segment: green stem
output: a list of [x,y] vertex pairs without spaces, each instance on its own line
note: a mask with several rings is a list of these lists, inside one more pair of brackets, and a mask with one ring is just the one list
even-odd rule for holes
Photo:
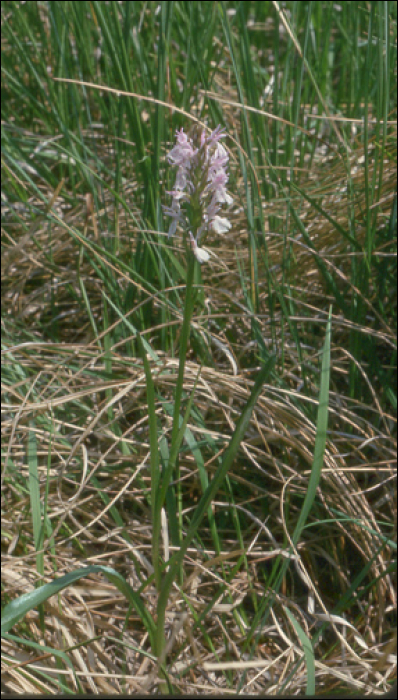
[[[179,365],[174,401],[173,421],[169,461],[162,475],[161,484],[156,505],[156,527],[154,527],[153,535],[155,542],[160,543],[160,513],[163,506],[177,458],[180,444],[179,434],[181,401],[184,383],[184,373],[194,302],[193,288],[196,260],[192,254],[189,259],[186,282],[186,292],[183,321],[180,338]],[[160,663],[164,661],[163,656],[165,645],[165,606],[161,605],[158,609],[156,640],[156,655]],[[164,580],[160,598],[164,600]],[[177,571],[173,570],[174,576]],[[166,589],[170,590],[169,584]]]
[[185,363],[192,315],[194,304],[194,296],[192,291],[195,272],[196,260],[194,256],[190,255],[187,274],[185,302],[183,323],[181,333],[179,355],[179,368],[176,389],[174,404],[173,425],[171,443],[173,447],[179,430],[179,421],[180,407],[183,388]]

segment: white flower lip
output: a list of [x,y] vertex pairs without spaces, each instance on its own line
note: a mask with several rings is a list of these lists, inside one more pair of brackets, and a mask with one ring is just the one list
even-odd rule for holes
[[210,257],[209,253],[202,248],[198,247],[197,242],[193,235],[191,231],[189,232],[191,244],[195,256],[199,263],[201,264],[208,261]]
[[194,250],[194,254],[199,263],[201,264],[208,261],[210,257],[209,253],[207,253],[204,249],[197,246]]
[[213,220],[211,226],[213,230],[220,234],[222,234],[228,232],[231,227],[231,224],[229,220],[224,217],[221,217],[216,215]]

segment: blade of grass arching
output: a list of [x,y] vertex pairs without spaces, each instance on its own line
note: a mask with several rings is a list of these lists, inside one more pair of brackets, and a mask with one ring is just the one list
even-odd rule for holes
[[[27,191],[32,196],[33,193],[38,201],[42,201],[46,206],[48,203],[48,199],[44,193],[40,191],[40,189],[23,166],[23,163],[18,163],[13,153],[7,151],[5,148],[2,152],[2,166],[4,170],[12,180],[15,185],[16,194],[27,207],[29,207]],[[37,207],[32,207],[32,213],[36,215],[39,213]],[[20,223],[27,228],[26,221],[19,219]],[[22,157],[26,157],[24,153]],[[23,182],[23,188],[21,185]]]
[[99,565],[93,565],[74,571],[43,585],[39,588],[19,596],[2,608],[1,623],[1,635],[5,634],[29,612],[42,604],[51,597],[82,578],[86,577],[92,573],[102,573],[134,607],[141,619],[148,633],[152,646],[154,641],[154,635],[156,628],[155,622],[139,596],[121,574],[110,567]]
[[[374,592],[379,580],[385,575],[396,573],[396,561],[392,562],[389,568],[383,570],[378,577],[372,579],[371,572],[376,560],[380,560],[380,556],[386,544],[382,543],[358,574],[350,586],[339,599],[337,603],[329,613],[331,619],[339,617],[341,613],[352,612],[353,602],[356,607],[361,600],[366,600],[368,595],[373,591]],[[330,625],[329,620],[319,626],[313,636],[313,644],[315,645],[318,640]]]
[[296,632],[303,647],[307,672],[306,695],[315,695],[315,673],[314,650],[310,640],[298,622],[286,606],[282,606],[285,612]]
[[[96,272],[99,276],[111,296],[115,297],[114,293],[110,294],[117,283],[116,280],[119,273],[124,273],[124,278],[129,280],[136,290],[148,294],[148,301],[156,296],[162,305],[163,303],[174,312],[176,311],[175,304],[160,291],[158,287],[153,286],[149,280],[142,276],[141,270],[135,258],[133,267],[124,263],[122,259],[117,257],[111,252],[98,245],[93,241],[87,239],[72,228],[66,226],[67,230],[78,243],[83,245],[89,255],[90,262]],[[155,254],[152,250],[153,246],[147,246],[151,248],[150,255],[154,258]],[[148,346],[147,350],[152,354],[154,351]],[[113,277],[110,277],[110,269],[114,272]],[[120,312],[114,306],[114,310],[120,315]],[[143,339],[143,343],[147,342]]]
[[90,253],[90,262],[103,282],[109,287],[109,269],[112,269],[116,275],[120,272],[124,273],[125,277],[133,282],[140,290],[152,295],[157,295],[163,303],[164,298],[161,292],[138,272],[137,268],[133,268],[125,263],[119,258],[103,248],[103,246],[97,244],[92,240],[88,240],[75,229],[67,224],[51,211],[48,215],[48,221],[62,226],[72,237],[79,245],[83,245],[86,251]]
[[[37,694],[50,695],[53,690],[53,694],[60,695],[67,697],[72,694],[70,686],[63,682],[61,674],[58,672],[56,677],[53,676],[56,671],[52,670],[51,675],[36,666],[34,675],[21,664],[15,676],[20,678],[20,682],[25,686],[25,682],[34,684],[34,693]],[[55,663],[58,670],[60,666],[60,660],[55,656]],[[77,688],[81,688],[80,684]]]
[[[381,554],[385,548],[386,544],[383,542],[375,551],[373,555],[366,563],[363,567],[357,574],[351,584],[339,599],[331,612],[334,614],[338,614],[348,609],[353,605],[353,599],[356,603],[362,599],[366,599],[368,588],[374,590],[375,580],[373,579],[369,582],[366,580],[370,573],[375,562],[375,561],[379,560]],[[392,562],[393,569],[396,571],[396,562]],[[388,572],[385,570],[380,574],[380,578]],[[394,543],[394,548],[396,551],[396,543]]]

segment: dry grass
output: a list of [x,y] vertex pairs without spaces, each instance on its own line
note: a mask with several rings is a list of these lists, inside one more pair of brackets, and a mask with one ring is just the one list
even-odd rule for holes
[[[348,396],[348,336],[352,323],[341,315],[333,317],[332,376],[328,441],[318,498],[291,565],[274,600],[266,625],[257,633],[254,658],[245,645],[254,616],[273,573],[278,556],[285,553],[299,513],[312,464],[317,401],[316,370],[311,372],[303,393],[303,363],[316,369],[323,337],[317,330],[326,319],[329,297],[313,255],[302,240],[292,238],[294,260],[288,280],[301,300],[302,317],[297,315],[305,355],[300,358],[285,317],[276,301],[273,324],[277,346],[284,349],[284,367],[279,386],[265,385],[238,458],[212,510],[222,539],[222,553],[217,553],[205,520],[200,543],[190,548],[185,563],[185,580],[173,589],[167,612],[169,674],[175,688],[186,694],[231,693],[242,681],[244,693],[276,693],[286,680],[286,691],[305,692],[306,669],[303,663],[293,678],[288,677],[303,651],[283,607],[288,604],[310,639],[341,600],[347,626],[333,616],[314,643],[317,689],[385,693],[396,672],[392,641],[396,603],[396,575],[392,571],[396,525],[395,471],[396,419],[386,411],[382,391],[365,366],[359,367],[363,383],[368,385],[370,401],[361,406]],[[84,201],[73,211],[62,205],[62,190],[56,202],[64,223],[52,231],[51,264],[46,251],[48,235],[44,213],[33,226],[26,218],[26,234],[8,225],[3,256],[3,405],[2,424],[3,591],[6,601],[31,589],[38,580],[27,479],[28,471],[26,451],[29,432],[36,433],[41,491],[48,481],[47,522],[44,549],[44,582],[88,563],[105,564],[122,573],[135,589],[139,588],[150,612],[155,610],[156,588],[145,583],[152,570],[150,561],[149,454],[145,375],[141,361],[125,355],[126,340],[101,353],[81,304],[75,277],[76,245],[64,224],[81,229],[87,224]],[[89,693],[153,693],[159,684],[156,667],[150,657],[145,628],[134,612],[127,616],[128,604],[101,576],[92,576],[45,603],[45,629],[41,628],[39,611],[33,610],[18,628],[21,636],[70,653],[74,672],[43,648],[43,655],[7,638],[3,645],[3,671],[8,690],[18,693],[55,692],[54,679],[61,679],[69,688]],[[249,396],[257,350],[248,340],[251,320],[241,292],[234,249],[228,241],[228,249],[220,245],[203,275],[208,312],[193,321],[210,347],[215,366],[203,367],[195,394],[196,417],[188,424],[210,475],[227,444],[242,406]],[[338,274],[341,291],[350,298],[350,257],[331,224],[308,204],[302,215],[319,257]],[[348,209],[346,173],[338,158],[326,170],[323,162],[303,186],[314,197],[325,192],[322,207],[346,226]],[[180,461],[180,489],[185,514],[191,513],[202,491],[194,451],[184,448]],[[396,338],[373,305],[377,292],[373,290],[365,301],[376,322],[367,331],[378,340],[381,363],[389,357]],[[151,361],[155,383],[163,402],[172,400],[177,361],[159,352],[160,365]],[[99,328],[102,313],[101,290],[90,264],[83,260],[80,272]],[[272,343],[266,280],[259,280],[260,307],[256,317],[265,345]],[[380,223],[391,209],[396,177],[394,165],[387,162],[383,188],[380,194]],[[269,258],[275,279],[281,282],[284,241],[269,231]],[[199,368],[193,349],[186,366],[186,392],[192,390]],[[233,242],[245,252],[241,239],[245,234],[237,215]],[[50,343],[47,332],[57,316],[60,342]],[[360,177],[355,168],[363,153],[353,148],[351,176]],[[364,201],[355,201],[355,217],[360,219]],[[161,418],[166,435],[172,422]],[[278,214],[282,205],[267,203]]]

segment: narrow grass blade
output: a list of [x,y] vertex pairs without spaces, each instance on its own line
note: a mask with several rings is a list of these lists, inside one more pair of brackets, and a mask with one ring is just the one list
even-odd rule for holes
[[315,674],[314,651],[311,642],[298,622],[287,607],[283,606],[285,612],[296,632],[303,647],[304,655],[307,671],[307,676],[306,695],[315,695]]
[[33,530],[34,545],[37,552],[36,557],[36,565],[38,573],[42,576],[44,575],[44,557],[43,552],[40,552],[44,535],[42,520],[38,466],[37,453],[37,444],[35,431],[31,430],[28,437],[28,448],[27,452],[29,469],[29,489],[31,509]]
[[296,545],[300,537],[303,528],[306,522],[312,506],[320,479],[323,463],[326,441],[328,419],[330,368],[331,326],[332,312],[330,308],[326,330],[326,334],[323,352],[321,372],[320,389],[317,421],[317,425],[313,460],[310,478],[304,501],[292,539],[294,544]]

